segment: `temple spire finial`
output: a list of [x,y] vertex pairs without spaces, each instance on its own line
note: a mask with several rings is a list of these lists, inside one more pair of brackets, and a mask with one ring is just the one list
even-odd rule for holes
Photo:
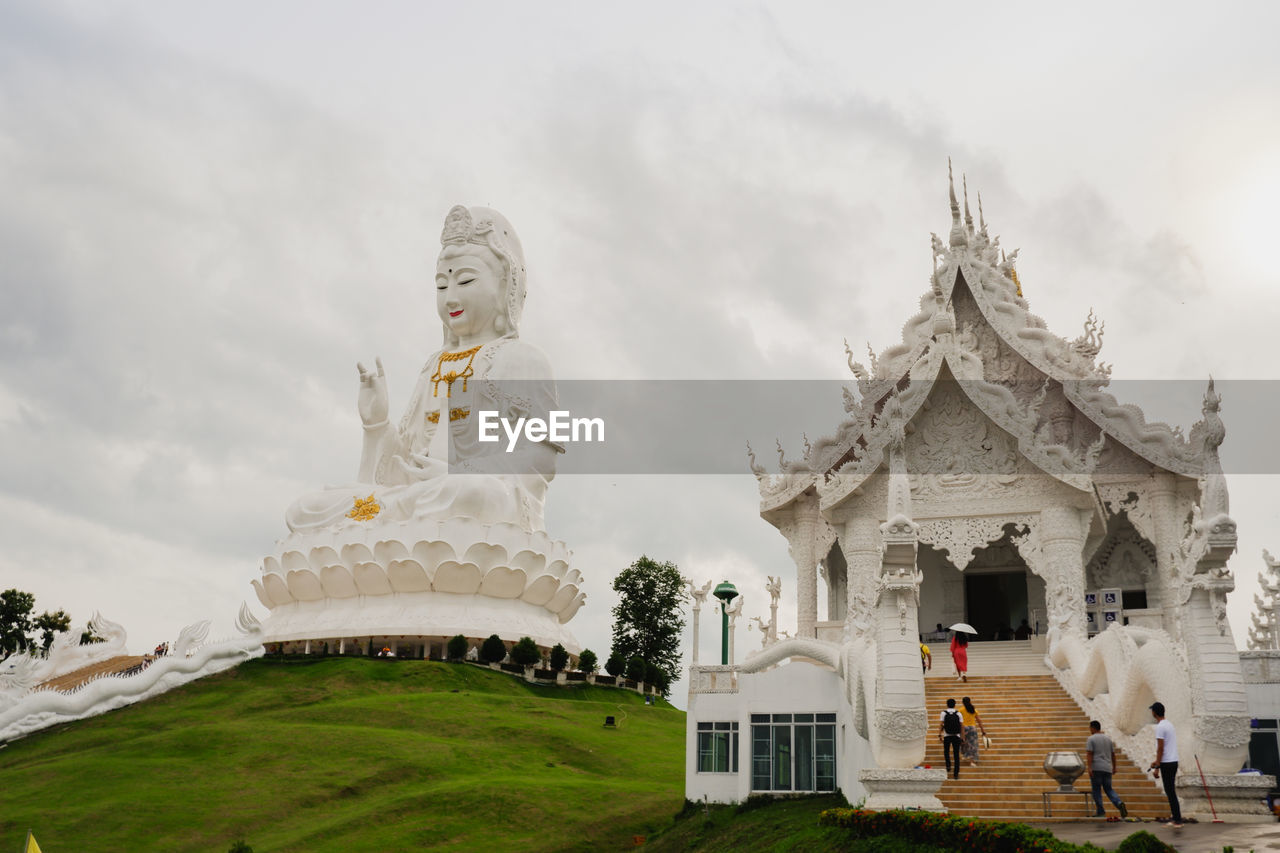
[[954,184],[952,163],[950,157],[948,157],[948,170],[949,192],[950,206],[952,214],[953,224],[959,222],[959,207],[957,197],[954,191]]
[[987,226],[984,219],[982,200],[980,190],[977,194],[979,213],[979,217],[980,233],[986,237],[987,232]]
[[964,214],[966,229],[971,237],[974,233],[973,219],[970,211],[967,192],[967,175],[962,175],[964,205]]
[[948,174],[950,206],[952,219],[952,226],[949,238],[950,247],[954,248],[967,245],[967,240],[960,216],[960,208],[954,188],[954,182],[952,165],[950,157],[948,157]]

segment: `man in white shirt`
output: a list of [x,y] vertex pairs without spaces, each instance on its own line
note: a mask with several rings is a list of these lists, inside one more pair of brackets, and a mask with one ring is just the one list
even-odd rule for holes
[[1165,709],[1162,703],[1156,702],[1149,706],[1156,723],[1155,733],[1156,737],[1156,759],[1150,766],[1161,780],[1171,808],[1171,825],[1175,828],[1182,828],[1182,821],[1180,807],[1175,788],[1175,783],[1179,759],[1176,740],[1176,733],[1171,723],[1165,719]]

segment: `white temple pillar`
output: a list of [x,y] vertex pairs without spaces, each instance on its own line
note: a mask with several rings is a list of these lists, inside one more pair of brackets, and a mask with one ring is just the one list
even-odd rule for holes
[[921,572],[916,568],[920,527],[912,520],[911,497],[905,457],[905,421],[896,395],[885,408],[895,434],[889,446],[889,490],[886,522],[878,527],[882,546],[881,567],[876,577],[876,599],[873,623],[877,675],[871,745],[877,768],[863,768],[858,777],[869,792],[866,807],[874,810],[907,808],[944,812],[945,808],[935,795],[945,777],[944,771],[916,769],[924,759],[929,726],[917,633]]
[[1038,536],[1046,588],[1046,599],[1050,628],[1057,628],[1062,638],[1071,637],[1082,642],[1088,638],[1084,610],[1085,576],[1082,551],[1084,530],[1080,510],[1070,506],[1050,506],[1042,510],[1038,522]]
[[1158,472],[1144,494],[1139,497],[1139,504],[1145,498],[1149,504],[1150,521],[1147,525],[1156,554],[1155,591],[1155,602],[1148,602],[1148,607],[1158,608],[1162,615],[1162,627],[1176,638],[1181,637],[1182,625],[1178,613],[1179,602],[1174,601],[1178,575],[1177,552],[1183,536],[1182,519],[1177,518],[1176,501],[1176,484],[1173,476],[1165,472]]
[[913,565],[886,566],[886,573],[878,580],[879,594],[875,634],[879,681],[875,707],[877,737],[873,741],[873,754],[879,767],[910,769],[924,760],[929,726],[917,630],[919,587],[922,577]]
[[866,516],[855,516],[847,521],[839,541],[847,566],[846,592],[847,598],[845,621],[851,637],[861,634],[870,625],[872,609],[876,595],[876,583],[881,567],[882,558],[879,525],[875,518]]
[[796,499],[794,505],[794,529],[790,542],[790,553],[797,567],[798,637],[811,638],[816,637],[817,605],[817,561],[816,546],[821,520],[817,495],[805,493]]
[[697,666],[699,662],[700,628],[700,612],[703,604],[705,603],[713,581],[708,581],[700,588],[694,587],[692,581],[688,583],[690,593],[694,601],[693,608],[692,634],[691,666]]

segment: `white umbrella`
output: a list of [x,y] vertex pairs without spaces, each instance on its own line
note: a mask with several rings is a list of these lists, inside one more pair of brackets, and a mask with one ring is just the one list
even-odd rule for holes
[[966,623],[956,623],[949,627],[949,630],[976,635],[978,632],[971,626]]

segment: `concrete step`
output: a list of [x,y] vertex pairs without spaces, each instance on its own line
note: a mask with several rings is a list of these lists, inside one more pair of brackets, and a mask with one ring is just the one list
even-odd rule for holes
[[[1050,674],[1044,662],[1044,651],[1031,648],[1031,642],[996,642],[971,643],[968,648],[968,674],[970,679],[979,676],[1006,676]],[[956,672],[952,662],[948,644],[930,645],[933,667],[924,674],[928,680],[955,678]]]
[[[975,767],[962,760],[959,780],[948,778],[937,795],[952,813],[983,818],[1043,819],[1043,792],[1056,790],[1057,784],[1043,771],[1043,760],[1050,751],[1072,751],[1085,759],[1084,745],[1089,733],[1088,719],[1038,659],[1041,674],[971,675],[968,683],[934,677],[924,682],[931,729],[924,763],[938,770],[946,767],[942,747],[935,735],[946,699],[969,696],[993,741],[993,748],[980,751],[980,763]],[[1132,817],[1152,818],[1168,814],[1168,804],[1157,784],[1138,770],[1127,757],[1117,751],[1118,767],[1112,786],[1124,800]],[[1006,643],[970,644],[970,673],[977,658],[992,664],[996,657],[1029,657],[1030,649],[990,649],[983,646],[1010,646]],[[1091,815],[1093,806],[1086,809],[1083,796],[1054,795],[1051,804],[1054,817],[1081,817]],[[1077,791],[1089,790],[1087,774],[1075,781]],[[1108,800],[1103,804],[1108,814],[1116,814]]]

